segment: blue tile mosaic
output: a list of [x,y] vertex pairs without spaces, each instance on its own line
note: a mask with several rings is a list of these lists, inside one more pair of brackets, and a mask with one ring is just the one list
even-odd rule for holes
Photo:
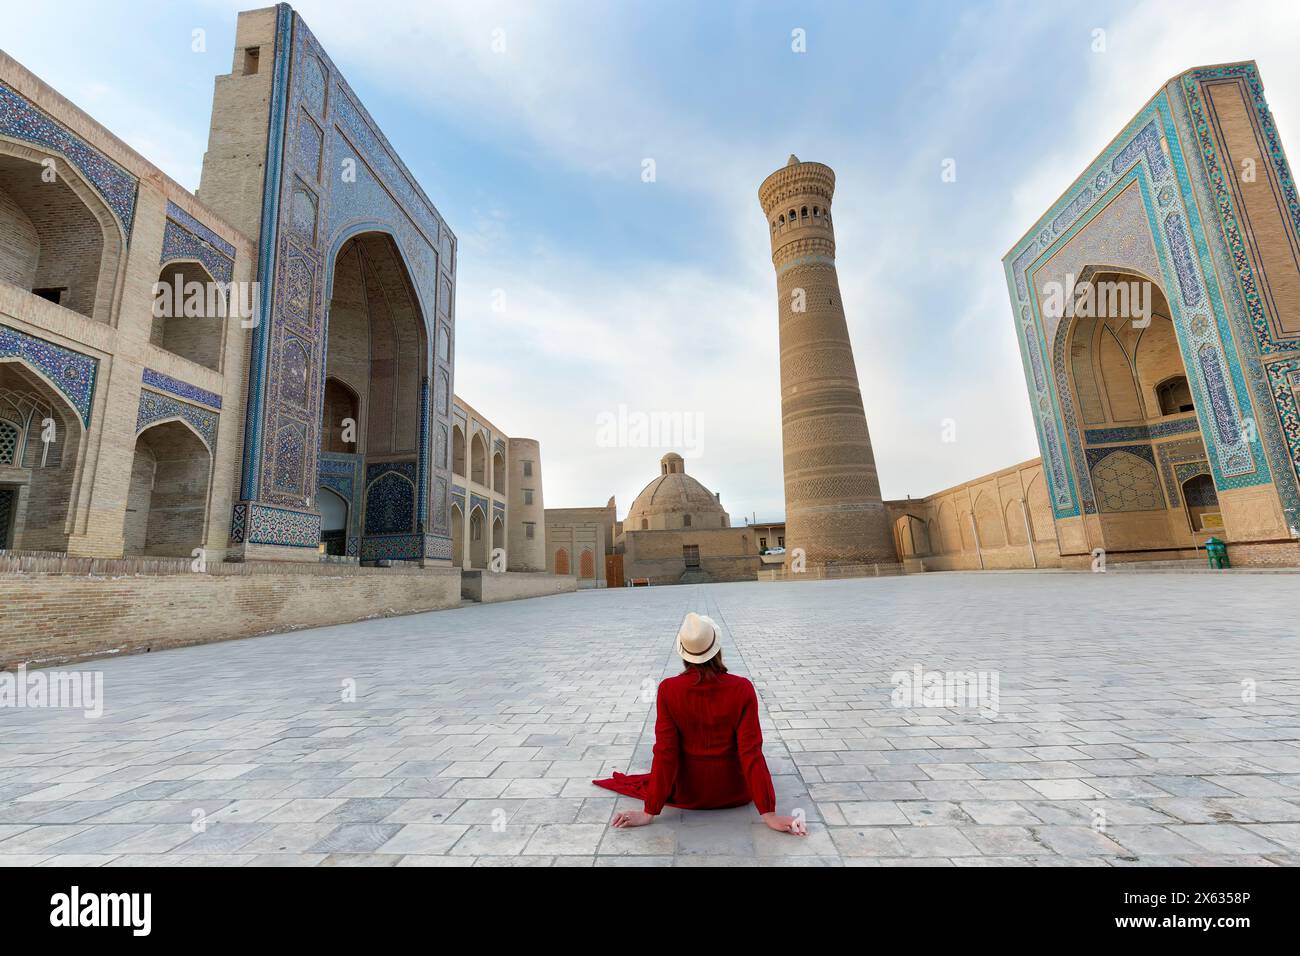
[[0,357],[15,357],[21,359],[42,373],[61,392],[66,396],[78,413],[84,425],[89,425],[98,365],[97,359],[0,324]]
[[215,449],[219,416],[213,411],[181,401],[172,396],[142,389],[138,409],[136,427],[137,435],[146,428],[163,420],[179,418],[190,424],[199,434],[210,451]]
[[179,380],[158,371],[146,368],[143,372],[142,383],[155,389],[220,410],[222,406],[222,399],[219,394]]
[[129,245],[134,219],[138,188],[138,180],[79,137],[70,132],[7,85],[0,83],[0,134],[45,148],[60,154],[79,171],[100,194],[119,221]]
[[[1200,428],[1214,434],[1210,458],[1217,482],[1243,486],[1270,481],[1265,453],[1244,441],[1239,424],[1249,396],[1222,301],[1204,277],[1213,274],[1185,163],[1180,154],[1169,97],[1165,91],[1152,100],[1087,173],[1080,178],[1004,260],[1021,339],[1022,352],[1056,517],[1061,518],[1096,510],[1065,368],[1065,324],[1058,330],[1051,345],[1053,376],[1048,382],[1035,366],[1044,346],[1038,298],[1030,293],[1032,270],[1070,242],[1120,192],[1135,181],[1140,186],[1144,215],[1126,225],[1129,230],[1149,232],[1155,240],[1164,289],[1178,292],[1170,303],[1185,366],[1203,373],[1192,377]],[[1068,442],[1070,454],[1084,467],[1070,468],[1061,438]],[[1200,358],[1208,347],[1214,358]],[[1163,212],[1156,213],[1157,196]]]
[[204,266],[213,279],[229,285],[233,277],[233,258],[214,247],[209,241],[196,235],[169,214],[165,225],[159,266],[180,260],[196,260]]
[[1133,442],[1147,441],[1192,432],[1199,432],[1200,426],[1198,420],[1194,417],[1145,425],[1086,429],[1083,434],[1086,442],[1093,443]]
[[166,208],[166,218],[175,222],[199,238],[203,240],[230,259],[236,258],[236,249],[233,245],[210,228],[173,202],[168,201]]

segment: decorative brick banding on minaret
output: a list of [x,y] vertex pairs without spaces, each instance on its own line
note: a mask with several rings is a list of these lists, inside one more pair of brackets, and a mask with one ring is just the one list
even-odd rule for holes
[[835,244],[830,208],[835,182],[834,170],[824,164],[799,161],[793,154],[786,166],[766,177],[758,194],[768,221],[777,278],[787,556],[802,548],[809,566],[849,563],[896,563],[888,515],[884,508],[835,268]]

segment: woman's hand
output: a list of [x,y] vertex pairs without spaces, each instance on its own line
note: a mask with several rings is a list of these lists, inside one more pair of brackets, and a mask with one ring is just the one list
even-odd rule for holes
[[649,814],[642,810],[627,810],[616,812],[610,824],[616,828],[626,828],[643,826],[654,822],[654,816]]
[[779,815],[774,812],[761,814],[762,819],[768,827],[778,832],[784,832],[800,836],[807,836],[806,824],[803,815],[791,816]]

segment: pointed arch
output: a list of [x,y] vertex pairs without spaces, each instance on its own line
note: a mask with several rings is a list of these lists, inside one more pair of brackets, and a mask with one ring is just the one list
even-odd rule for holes
[[123,529],[124,555],[190,557],[195,549],[203,547],[206,537],[212,458],[210,449],[190,423],[178,418],[154,422],[137,434]]
[[458,500],[452,500],[450,515],[452,546],[452,567],[461,568],[465,567],[466,557],[466,536],[465,519],[463,511]]
[[20,355],[0,356],[0,417],[9,423],[0,459],[5,462],[3,517],[6,528],[0,546],[42,551],[66,551],[76,512],[75,503],[83,472],[86,431],[82,415],[65,391],[55,386],[47,374]]

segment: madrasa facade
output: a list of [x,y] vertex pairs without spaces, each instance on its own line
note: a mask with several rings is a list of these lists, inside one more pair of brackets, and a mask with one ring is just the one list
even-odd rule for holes
[[230,73],[218,76],[199,188],[190,193],[10,57],[0,53],[0,568],[10,600],[0,663],[128,651],[605,584],[751,580],[772,563],[767,544],[781,542],[786,570],[962,570],[1195,561],[1209,535],[1225,540],[1233,565],[1297,566],[1300,554],[1300,200],[1254,62],[1191,69],[1164,84],[1003,258],[1040,456],[925,497],[883,500],[835,270],[832,169],[793,157],[759,188],[778,291],[786,523],[734,527],[720,500],[670,455],[621,521],[615,508],[545,509],[540,443],[510,434],[455,392],[457,237],[301,17],[283,4],[239,14]]
[[1205,542],[1218,537],[1234,566],[1300,566],[1300,198],[1254,61],[1187,69],[1160,88],[1002,259],[1041,456],[927,497],[889,503],[899,559],[913,569],[1066,567],[1098,569],[1110,564],[1205,564]]
[[486,569],[492,550],[503,549],[511,570],[537,570],[544,565],[540,450],[534,441],[510,437],[454,394],[456,236],[298,14],[283,5],[239,14],[232,72],[216,78],[209,140],[198,191],[187,192],[13,60],[0,58],[0,430],[0,549],[100,558],[194,556],[213,561],[404,563]]

